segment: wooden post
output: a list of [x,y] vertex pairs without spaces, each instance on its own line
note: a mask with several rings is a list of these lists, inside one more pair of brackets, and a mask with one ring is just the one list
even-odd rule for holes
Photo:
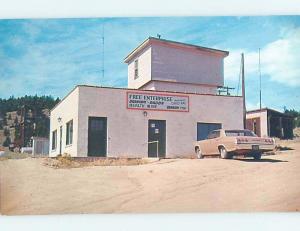
[[26,118],[26,107],[24,104],[21,108],[21,129],[20,133],[21,131],[20,140],[21,138],[20,147],[21,145],[20,149],[21,148],[25,146],[25,134]]
[[270,132],[271,130],[271,126],[270,128],[271,124],[270,122],[271,118],[271,115],[270,117],[267,113],[267,121],[268,125],[267,123],[268,129],[267,128],[268,134],[268,136],[271,136]]
[[242,89],[243,105],[243,126],[245,130],[246,128],[246,107],[245,92],[245,83],[244,68],[244,53],[241,54],[242,71]]
[[283,130],[282,122],[282,118],[280,115],[279,119],[280,131],[280,138],[283,138],[284,137]]

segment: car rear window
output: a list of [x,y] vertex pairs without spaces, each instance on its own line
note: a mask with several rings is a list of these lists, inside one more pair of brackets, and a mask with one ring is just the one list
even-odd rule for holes
[[220,131],[211,131],[208,136],[207,139],[212,139],[220,137]]
[[226,137],[227,136],[256,136],[252,131],[244,130],[225,130]]

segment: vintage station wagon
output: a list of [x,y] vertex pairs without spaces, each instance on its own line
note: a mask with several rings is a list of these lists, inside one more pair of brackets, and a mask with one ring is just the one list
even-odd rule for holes
[[260,159],[263,152],[270,151],[275,148],[275,143],[274,139],[270,138],[257,137],[252,131],[248,130],[228,130],[220,129],[218,130],[214,130],[209,133],[207,139],[195,142],[195,151],[199,159],[206,155],[220,155],[221,158],[226,159],[232,158],[234,155],[238,155],[251,156],[255,159]]

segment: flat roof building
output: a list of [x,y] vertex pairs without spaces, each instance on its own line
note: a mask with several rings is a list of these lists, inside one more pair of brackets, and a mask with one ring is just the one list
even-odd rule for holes
[[246,115],[246,128],[253,131],[256,134],[261,137],[276,137],[284,139],[293,139],[293,117],[284,113],[268,108],[262,108],[260,111],[260,109],[248,111]]
[[51,111],[50,128],[50,156],[66,153],[78,157],[96,156],[109,157],[188,157],[194,154],[193,141],[205,139],[209,131],[220,128],[237,129],[243,129],[243,99],[239,96],[225,96],[217,94],[217,88],[224,85],[223,59],[228,56],[228,52],[219,50],[150,37],[130,53],[124,60],[128,65],[128,88],[116,88],[81,85],[77,86]]

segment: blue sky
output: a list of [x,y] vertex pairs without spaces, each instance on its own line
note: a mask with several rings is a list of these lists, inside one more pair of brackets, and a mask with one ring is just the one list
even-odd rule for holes
[[[120,87],[127,87],[127,67],[123,60],[126,55],[140,43],[150,36],[161,34],[162,38],[204,46],[227,50],[231,52],[224,62],[225,84],[236,89],[232,92],[236,94],[238,84],[240,64],[240,53],[245,52],[245,61],[247,109],[253,109],[259,106],[258,51],[261,47],[262,96],[263,106],[281,110],[285,107],[300,110],[300,16],[266,16],[264,17],[156,17],[134,18],[101,18],[79,19],[11,20],[0,20],[0,97],[6,98],[12,95],[16,97],[24,95],[52,95],[56,97],[64,97],[76,84],[87,84]],[[101,39],[103,24],[105,37],[105,75],[102,79],[102,43]]]

